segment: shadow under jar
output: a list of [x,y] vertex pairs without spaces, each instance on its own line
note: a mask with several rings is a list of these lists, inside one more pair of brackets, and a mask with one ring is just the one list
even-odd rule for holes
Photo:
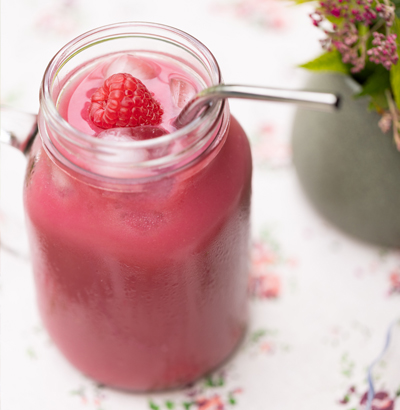
[[140,391],[166,389],[190,383],[217,366],[232,353],[243,335],[247,320],[247,292],[249,217],[251,189],[251,155],[246,135],[236,120],[230,115],[227,103],[222,101],[183,128],[154,139],[122,142],[102,140],[74,128],[60,111],[64,98],[71,98],[71,85],[109,56],[126,53],[144,56],[149,60],[176,64],[204,88],[222,81],[217,62],[207,48],[191,36],[174,28],[148,23],[124,23],[100,28],[82,35],[62,48],[50,63],[45,73],[40,94],[39,133],[30,151],[24,194],[24,198],[39,308],[43,322],[55,343],[68,360],[82,372],[100,382],[120,388]]

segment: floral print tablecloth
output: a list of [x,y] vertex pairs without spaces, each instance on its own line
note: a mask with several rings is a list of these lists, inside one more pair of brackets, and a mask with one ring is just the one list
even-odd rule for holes
[[[359,410],[371,407],[375,410],[400,410],[400,251],[378,248],[354,241],[336,230],[317,215],[301,192],[291,160],[290,137],[294,107],[247,101],[231,101],[231,110],[243,125],[251,141],[254,159],[252,226],[253,249],[250,282],[251,311],[249,327],[245,340],[231,359],[215,372],[183,390],[151,394],[132,394],[111,389],[87,379],[67,363],[50,340],[40,321],[36,308],[29,254],[24,225],[21,195],[25,162],[23,155],[8,147],[1,147],[1,201],[0,205],[1,249],[1,409],[6,410],[227,410],[308,409]],[[3,0],[1,5],[2,103],[35,113],[38,108],[38,87],[47,63],[59,48],[78,34],[101,25],[128,20],[154,21],[174,26],[190,33],[207,45],[220,63],[226,82],[297,88],[303,84],[306,74],[295,66],[319,54],[318,33],[309,22],[309,6],[296,7],[276,0],[115,0],[111,2],[88,0]],[[368,394],[371,380],[376,388]]]

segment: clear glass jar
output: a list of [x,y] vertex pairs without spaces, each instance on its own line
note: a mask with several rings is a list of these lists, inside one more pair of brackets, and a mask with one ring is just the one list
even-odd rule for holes
[[222,101],[201,117],[179,130],[152,140],[125,142],[104,141],[73,128],[60,114],[57,107],[66,85],[73,80],[77,71],[112,53],[137,52],[175,60],[190,70],[205,87],[222,81],[217,61],[206,47],[189,35],[174,28],[148,23],[124,23],[100,28],[82,35],[62,48],[50,63],[45,73],[40,93],[39,134],[30,150],[24,196],[38,302],[43,322],[55,343],[70,362],[88,376],[108,385],[139,391],[171,388],[191,382],[215,367],[230,355],[243,335],[246,325],[249,220],[252,164],[248,140],[238,122],[230,115],[227,103]]

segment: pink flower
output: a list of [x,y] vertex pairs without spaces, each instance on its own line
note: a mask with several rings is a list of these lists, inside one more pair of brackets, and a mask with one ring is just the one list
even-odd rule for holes
[[252,296],[262,299],[267,299],[276,298],[280,295],[281,291],[281,280],[279,276],[274,274],[265,274],[263,275],[250,277],[250,281],[249,285],[251,297]]
[[382,64],[386,69],[390,70],[392,64],[396,64],[398,60],[396,38],[397,40],[397,34],[390,34],[386,36],[382,33],[374,32],[373,35],[374,39],[373,39],[372,43],[375,47],[371,48],[367,53],[371,62],[378,64]]
[[[378,0],[325,0],[319,2],[319,6],[310,16],[314,25],[323,29],[327,37],[321,41],[323,48],[329,51],[334,47],[341,53],[343,63],[352,65],[351,72],[355,73],[361,71],[365,66],[366,61],[368,57],[373,62],[377,64],[381,64],[389,70],[398,61],[396,39],[396,34],[391,34],[385,35],[375,31],[384,23],[389,27],[393,25],[395,14],[395,7],[390,1],[385,0],[385,4],[381,4]],[[367,51],[368,40],[371,36],[371,31],[367,31],[363,34],[359,33],[360,22],[362,26],[372,28],[372,34],[374,37],[372,43],[373,47]],[[331,17],[338,19],[335,23],[329,25],[330,29],[325,28]]]
[[209,399],[205,398],[202,398],[197,400],[198,410],[224,410],[224,405],[220,397],[216,395],[216,396],[213,397]]
[[392,116],[390,112],[385,112],[382,116],[378,124],[383,133],[385,133],[389,131],[392,125],[392,120],[393,122]]
[[[371,406],[371,410],[394,410],[394,400],[390,398],[389,394],[387,392],[381,391],[376,393],[372,401]],[[366,392],[362,397],[359,404],[364,406],[367,404],[368,396],[368,392]]]
[[348,404],[350,400],[352,395],[355,393],[356,393],[356,388],[355,386],[351,386],[348,390],[344,397],[339,401],[339,404],[346,405]]
[[400,293],[400,272],[393,272],[390,276],[390,280],[391,288],[390,293]]

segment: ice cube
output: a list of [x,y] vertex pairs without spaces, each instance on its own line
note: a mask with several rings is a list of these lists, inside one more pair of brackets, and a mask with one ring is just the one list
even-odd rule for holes
[[[120,142],[129,141],[138,141],[156,138],[168,134],[168,133],[163,127],[145,126],[140,126],[136,127],[124,127],[108,129],[101,132],[96,137],[104,140]],[[140,162],[160,158],[168,154],[169,152],[169,145],[161,144],[159,147],[158,145],[146,148],[127,149],[122,157],[123,160],[128,160],[134,162]]]
[[121,73],[126,73],[130,74],[136,78],[140,80],[148,80],[157,77],[161,70],[160,66],[152,61],[129,54],[125,54],[113,60],[107,68],[106,74],[106,78],[114,74]]
[[104,140],[110,141],[123,142],[132,141],[131,128],[110,128],[112,129],[107,129],[101,132],[97,135],[97,138]]
[[[133,128],[122,127],[120,128],[115,128],[107,129],[97,134],[97,138],[107,141],[120,142],[132,142],[134,139],[131,131]],[[131,149],[125,149],[116,156],[116,160],[121,161],[133,163],[139,163],[148,160],[148,153],[146,148],[137,148]],[[111,162],[113,159],[111,157]]]
[[137,141],[151,139],[159,137],[169,133],[162,127],[148,126],[139,126],[137,127],[124,127],[107,129],[101,132],[97,136],[97,138],[110,141],[130,141],[135,140]]
[[187,80],[179,76],[175,75],[171,75],[169,79],[170,90],[173,103],[177,108],[182,108],[189,102],[191,98],[195,96],[196,90],[194,86]]

